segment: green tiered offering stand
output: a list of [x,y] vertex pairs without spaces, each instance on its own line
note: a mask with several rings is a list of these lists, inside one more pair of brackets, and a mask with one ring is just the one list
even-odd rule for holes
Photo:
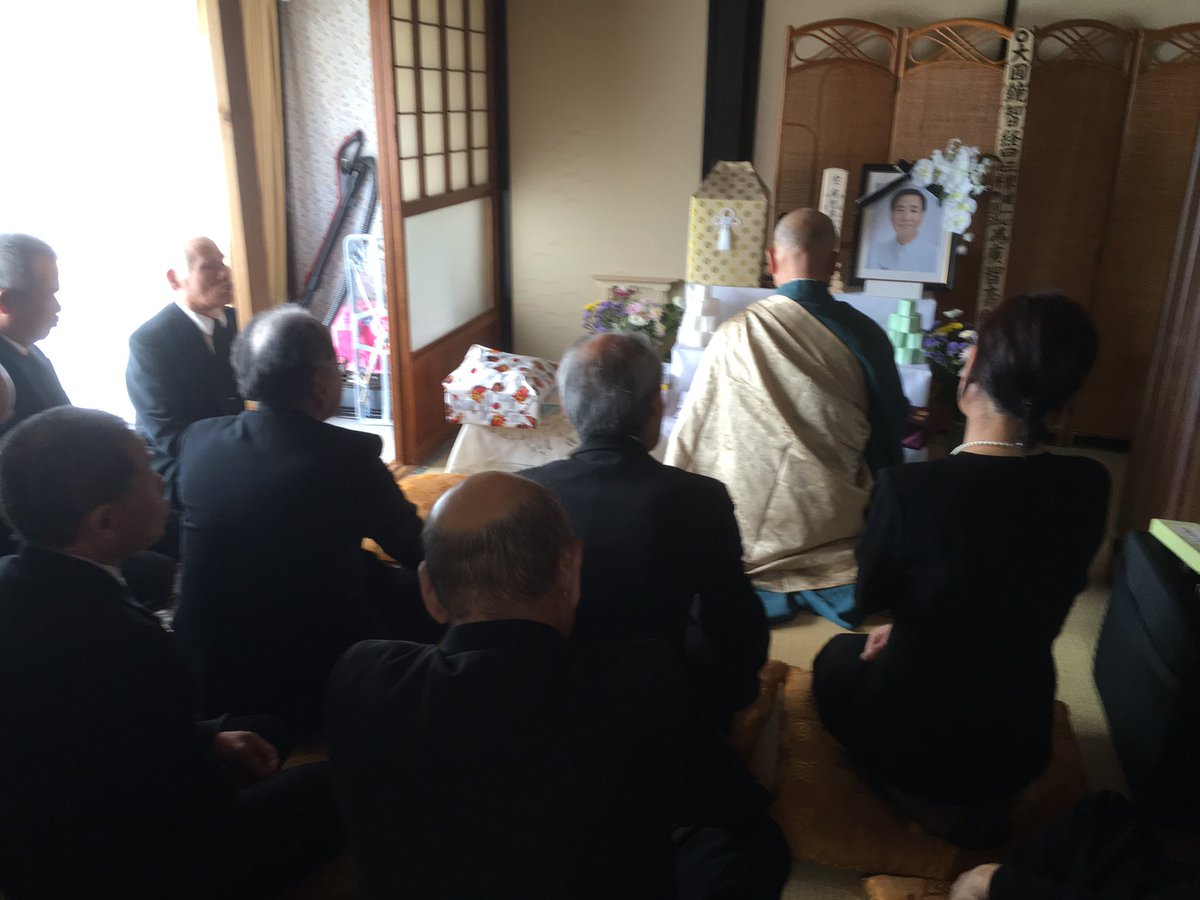
[[897,311],[889,315],[888,324],[888,336],[894,348],[894,359],[897,364],[918,364],[924,361],[924,353],[922,347],[924,335],[920,322],[920,317],[915,310],[915,301],[911,299],[899,299]]

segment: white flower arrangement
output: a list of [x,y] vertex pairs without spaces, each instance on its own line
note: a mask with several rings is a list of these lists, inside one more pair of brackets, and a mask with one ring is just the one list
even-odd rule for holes
[[923,187],[938,186],[941,190],[941,201],[943,209],[942,224],[944,230],[962,235],[969,227],[978,205],[974,198],[986,191],[985,180],[993,162],[992,157],[982,154],[978,147],[967,146],[956,138],[950,141],[944,151],[935,149],[929,158],[919,160],[913,165],[910,174],[914,182]]

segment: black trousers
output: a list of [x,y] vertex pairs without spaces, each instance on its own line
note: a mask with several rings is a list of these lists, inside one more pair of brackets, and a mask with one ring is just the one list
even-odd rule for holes
[[777,824],[764,813],[760,816],[736,825],[713,825],[677,828],[674,832],[676,884],[679,900],[777,900],[792,870],[790,850]]
[[56,830],[40,829],[32,835],[23,828],[13,834],[13,844],[0,848],[0,888],[9,900],[159,900],[258,897],[296,881],[337,855],[345,843],[326,762],[288,769],[252,787],[211,798],[196,798],[202,809],[173,809],[164,821],[119,819],[119,809],[87,822],[63,821]]

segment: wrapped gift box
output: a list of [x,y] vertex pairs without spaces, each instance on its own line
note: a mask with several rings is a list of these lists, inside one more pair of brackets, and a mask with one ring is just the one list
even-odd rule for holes
[[768,198],[766,189],[749,162],[720,161],[712,169],[692,196],[690,204],[687,264],[685,281],[695,284],[759,287],[762,275],[767,228]]
[[518,428],[535,428],[541,416],[543,405],[549,401],[554,390],[558,364],[547,360],[502,352],[476,344],[470,348],[459,367],[443,380],[446,418],[447,422]]

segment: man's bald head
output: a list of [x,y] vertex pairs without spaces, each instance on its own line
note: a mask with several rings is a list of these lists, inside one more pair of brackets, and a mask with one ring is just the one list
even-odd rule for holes
[[223,320],[222,308],[233,301],[233,285],[231,272],[225,261],[224,254],[210,237],[197,236],[184,241],[182,258],[167,271],[167,280],[174,290],[181,292],[184,304],[195,313]]
[[[451,623],[485,619],[530,618],[558,626],[577,601],[579,549],[564,508],[549,491],[530,480],[506,473],[488,472],[471,476],[446,494],[435,505],[424,526],[425,561],[421,570],[423,592],[431,591]],[[563,630],[570,630],[569,615]]]
[[817,210],[805,208],[792,211],[781,218],[775,228],[772,248],[768,253],[770,269],[777,286],[798,278],[813,279],[828,282],[833,273],[838,246],[837,232],[830,218]]

